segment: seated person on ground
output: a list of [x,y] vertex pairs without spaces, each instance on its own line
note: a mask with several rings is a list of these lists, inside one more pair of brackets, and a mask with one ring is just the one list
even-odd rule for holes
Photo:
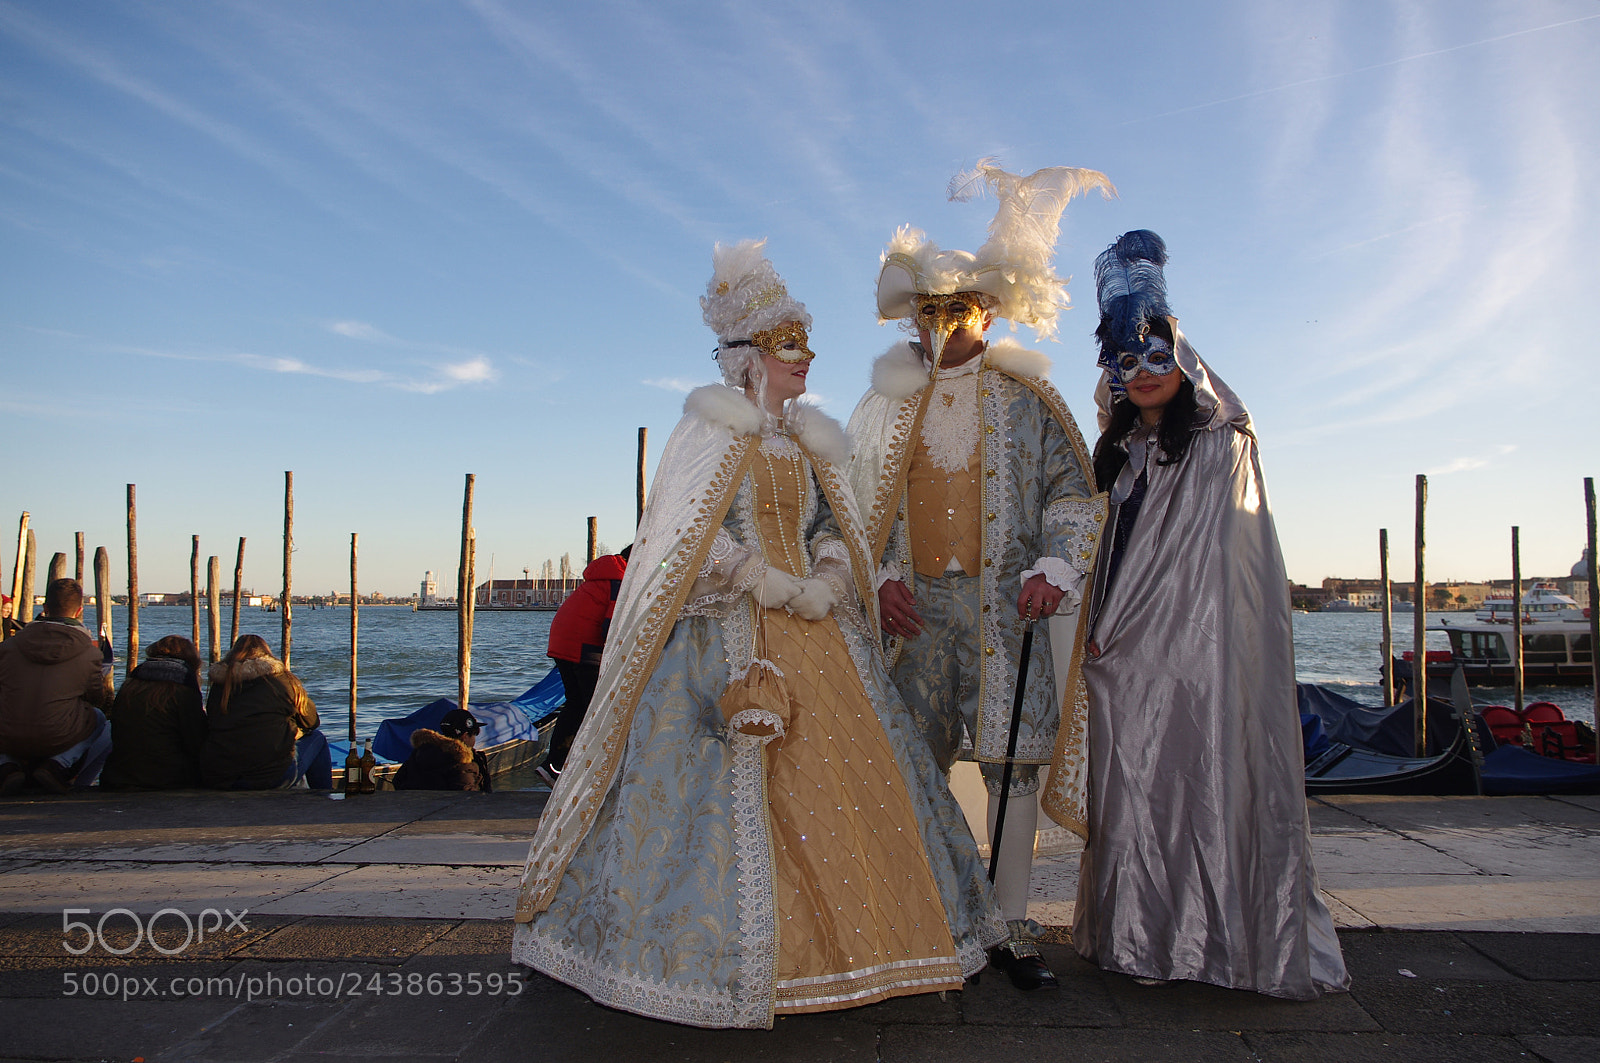
[[254,634],[241,635],[226,656],[210,669],[211,684],[206,703],[208,729],[199,760],[203,785],[221,789],[276,789],[306,786],[315,789],[332,789],[331,755],[325,738],[318,729],[320,720],[314,704],[299,680],[272,654],[264,639]]
[[30,779],[47,790],[62,794],[94,784],[111,748],[111,730],[101,709],[112,701],[111,647],[103,641],[100,645],[82,626],[83,592],[76,579],[62,578],[48,584],[42,616],[0,644],[0,794],[14,794]]
[[146,651],[146,660],[135,668],[119,690],[110,712],[113,749],[101,777],[101,787],[123,789],[176,789],[200,787],[200,753],[208,730],[199,680],[201,662],[195,644],[183,636],[169,635],[152,644]]
[[490,792],[490,774],[484,754],[473,748],[482,724],[468,712],[457,708],[446,712],[436,730],[418,728],[411,736],[413,751],[393,777],[396,790],[449,790]]

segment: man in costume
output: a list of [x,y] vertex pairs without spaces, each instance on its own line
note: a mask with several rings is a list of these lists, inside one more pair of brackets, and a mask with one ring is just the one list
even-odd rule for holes
[[[1054,167],[1022,179],[986,161],[951,182],[952,200],[990,188],[1000,202],[989,240],[977,253],[941,249],[918,230],[902,226],[884,254],[877,295],[880,319],[908,321],[919,340],[895,344],[873,366],[872,385],[851,418],[851,482],[864,511],[893,681],[914,714],[941,770],[948,772],[968,742],[988,788],[991,837],[999,806],[1022,639],[1027,624],[1060,616],[1051,626],[1060,640],[1039,639],[1029,662],[995,885],[1010,937],[989,954],[1022,990],[1057,984],[1034,943],[1025,917],[1038,811],[1039,765],[1049,763],[1060,738],[1069,792],[1082,793],[1084,708],[1073,641],[1080,590],[1092,564],[1107,505],[1095,492],[1086,447],[1067,406],[1049,382],[1050,359],[1009,340],[988,343],[985,333],[997,316],[1030,325],[1042,338],[1052,335],[1066,288],[1051,266],[1060,215],[1072,196],[1092,188],[1114,193],[1103,173]],[[1051,812],[1063,825],[1081,832],[1086,818],[1081,803]]]

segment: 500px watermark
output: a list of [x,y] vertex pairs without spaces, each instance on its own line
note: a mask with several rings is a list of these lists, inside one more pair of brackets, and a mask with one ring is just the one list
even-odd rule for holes
[[[111,955],[120,956],[131,953],[147,940],[151,948],[163,955],[177,955],[211,935],[248,932],[249,927],[243,920],[249,909],[241,909],[237,914],[230,909],[205,908],[193,917],[178,908],[162,908],[145,920],[128,908],[115,908],[105,912],[93,923],[73,918],[77,916],[94,916],[89,908],[63,908],[63,949],[71,955],[82,956],[96,947]],[[183,940],[173,947],[179,927],[183,929]],[[115,920],[110,926],[111,938],[107,937],[108,921]]]
[[94,971],[63,973],[63,995],[126,999],[145,998],[227,997],[249,1001],[265,999],[342,998],[361,996],[516,996],[524,990],[523,972],[473,972],[367,972],[349,971],[338,974],[281,975],[277,973],[172,977]]

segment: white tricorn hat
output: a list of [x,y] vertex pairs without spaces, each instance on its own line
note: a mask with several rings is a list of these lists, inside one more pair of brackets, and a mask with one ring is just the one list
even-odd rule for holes
[[883,253],[877,295],[880,321],[908,318],[915,314],[915,296],[974,292],[995,316],[1031,326],[1043,339],[1054,335],[1058,310],[1067,304],[1066,283],[1055,275],[1052,262],[1061,216],[1067,203],[1076,196],[1097,187],[1108,200],[1116,190],[1103,172],[1059,166],[1042,169],[1026,177],[1007,173],[990,157],[951,180],[948,192],[951,201],[965,201],[992,190],[999,207],[989,226],[989,238],[977,253],[942,249],[918,229],[902,225]]

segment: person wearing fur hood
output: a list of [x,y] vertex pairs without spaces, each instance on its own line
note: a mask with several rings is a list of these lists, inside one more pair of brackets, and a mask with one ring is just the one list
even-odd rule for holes
[[241,634],[224,658],[210,669],[210,687],[206,702],[207,732],[199,760],[204,785],[222,789],[331,788],[331,756],[314,703],[301,683],[271,652],[261,635]]
[[1061,212],[1069,198],[1088,189],[1112,190],[1103,173],[1057,167],[1019,178],[986,160],[952,182],[952,199],[987,188],[1001,201],[988,241],[977,253],[942,249],[918,230],[902,226],[884,254],[877,291],[880,320],[901,319],[918,340],[896,344],[873,364],[871,386],[849,421],[854,450],[849,475],[864,516],[893,681],[910,707],[942,773],[969,747],[989,790],[989,827],[993,833],[1008,750],[1024,630],[1035,621],[1051,620],[1051,638],[1035,642],[1029,659],[995,884],[1010,936],[990,957],[1021,990],[1055,986],[1055,979],[1036,947],[1026,913],[1038,812],[1039,766],[1050,763],[1059,744],[1073,752],[1060,760],[1077,780],[1078,802],[1051,811],[1059,823],[1083,832],[1082,747],[1087,712],[1076,651],[1077,605],[1107,510],[1105,496],[1096,493],[1089,456],[1071,413],[1048,379],[1050,359],[1009,339],[990,342],[986,333],[997,316],[1030,325],[1043,337],[1051,336],[1066,289],[1051,267]]
[[396,771],[392,785],[398,790],[436,790],[478,792],[492,792],[491,774],[485,755],[475,748],[476,737],[481,731],[481,723],[470,713],[457,707],[445,713],[435,730],[421,727],[413,731],[410,739],[413,751]]
[[810,315],[792,298],[755,240],[717,249],[702,311],[719,339],[716,355],[725,383],[695,389],[661,457],[614,612],[594,697],[540,822],[519,889],[512,958],[582,990],[600,1003],[645,1015],[703,1027],[771,1027],[775,1015],[855,1007],[892,996],[956,989],[985,963],[984,948],[1004,936],[976,845],[884,671],[862,524],[842,470],[849,448],[837,423],[799,401],[812,355],[807,345]]

